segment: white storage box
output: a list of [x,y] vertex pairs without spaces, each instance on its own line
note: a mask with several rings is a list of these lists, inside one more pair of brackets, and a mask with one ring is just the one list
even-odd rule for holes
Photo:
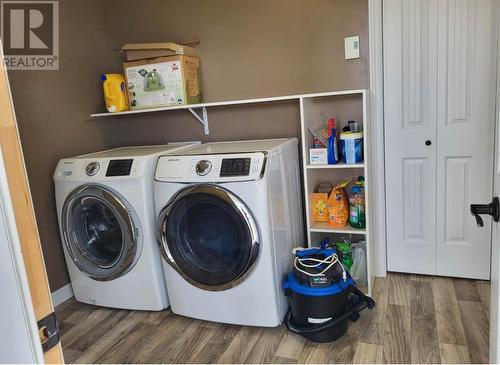
[[327,153],[327,148],[310,148],[309,151],[309,163],[312,165],[324,165],[328,164]]

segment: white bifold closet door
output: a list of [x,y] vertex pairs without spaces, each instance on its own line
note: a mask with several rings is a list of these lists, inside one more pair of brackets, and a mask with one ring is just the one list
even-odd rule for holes
[[470,213],[470,203],[489,203],[492,198],[493,163],[498,5],[496,0],[384,0],[383,18],[386,181],[387,237],[387,255],[389,271],[485,279],[490,278],[491,218],[484,217],[484,227],[477,227],[475,219]]

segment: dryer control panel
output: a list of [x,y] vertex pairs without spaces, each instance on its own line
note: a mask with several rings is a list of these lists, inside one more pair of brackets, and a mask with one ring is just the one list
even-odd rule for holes
[[265,153],[261,152],[256,152],[252,153],[230,154],[203,155],[181,156],[163,156],[159,159],[155,175],[155,179],[159,181],[172,182],[184,182],[188,183],[201,182],[218,182],[241,181],[257,180],[263,177],[267,157]]

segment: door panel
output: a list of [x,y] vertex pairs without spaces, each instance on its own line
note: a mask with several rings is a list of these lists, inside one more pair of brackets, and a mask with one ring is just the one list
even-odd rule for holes
[[446,50],[439,58],[437,145],[437,233],[437,274],[442,275],[484,279],[490,279],[490,269],[491,219],[486,219],[484,227],[477,227],[474,217],[469,212],[470,204],[476,202],[490,202],[492,195],[492,182],[494,137],[495,83],[496,49],[495,6],[494,1],[484,0],[439,1],[439,19],[447,20],[439,23],[438,37],[441,50]]
[[0,282],[3,298],[0,308],[0,322],[4,330],[0,332],[0,363],[38,363],[44,361],[43,352],[38,339],[38,327],[36,323],[25,267],[22,257],[22,253],[14,217],[10,194],[7,183],[5,167],[1,150],[0,151]]
[[474,218],[468,213],[471,202],[491,201],[494,104],[496,48],[496,17],[497,5],[495,0],[385,0],[384,5],[384,71],[387,236],[388,271],[394,271],[489,279],[490,242],[491,226],[489,221],[484,228],[477,228]]
[[428,183],[436,180],[435,149],[433,144],[426,146],[425,141],[430,139],[435,135],[436,115],[436,105],[437,41],[434,36],[437,25],[437,2],[417,0],[405,1],[389,0],[384,2],[384,74],[385,96],[385,137],[387,142],[385,147],[386,165],[388,267],[389,271],[414,272],[423,273],[435,270],[435,237],[432,231],[435,220],[435,208],[434,204],[436,193],[435,184]]

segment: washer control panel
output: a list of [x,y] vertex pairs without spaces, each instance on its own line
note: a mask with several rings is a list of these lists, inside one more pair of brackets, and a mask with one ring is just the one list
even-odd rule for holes
[[159,159],[155,175],[155,179],[159,181],[184,182],[218,182],[241,181],[258,180],[263,176],[265,167],[266,155],[262,152],[254,152],[250,153],[180,156],[163,156]]
[[97,181],[103,179],[102,181],[106,181],[109,179],[121,179],[140,178],[145,176],[146,170],[152,163],[148,164],[146,158],[138,157],[134,157],[117,159],[101,158],[84,158],[64,159],[59,161],[53,178],[60,179],[67,179],[75,181],[79,180],[86,181]]

